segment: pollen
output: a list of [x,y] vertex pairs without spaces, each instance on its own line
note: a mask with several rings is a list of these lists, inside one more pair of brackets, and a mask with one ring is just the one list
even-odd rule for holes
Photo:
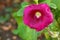
[[35,15],[38,19],[39,18],[41,17],[41,13],[40,12],[36,12]]

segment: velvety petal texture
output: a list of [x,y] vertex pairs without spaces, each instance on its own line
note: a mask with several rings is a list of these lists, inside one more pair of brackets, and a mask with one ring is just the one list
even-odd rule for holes
[[[26,7],[24,10],[24,14],[23,19],[25,24],[29,26],[29,27],[38,31],[40,31],[44,29],[46,28],[44,27],[48,27],[49,24],[53,22],[53,15],[51,11],[49,6],[48,5],[43,3],[44,4],[37,4],[39,5],[33,4],[31,5]],[[38,11],[39,13],[37,16],[40,14],[42,15],[38,18],[37,18],[35,14],[37,13]]]

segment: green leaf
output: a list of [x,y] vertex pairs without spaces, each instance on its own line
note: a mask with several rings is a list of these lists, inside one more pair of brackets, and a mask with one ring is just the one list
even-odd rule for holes
[[60,11],[60,0],[51,0],[52,3],[56,4],[57,7]]
[[52,11],[54,14],[55,19],[54,17],[55,21],[56,19],[56,24],[54,23],[56,26],[57,24],[58,30],[60,27],[59,28],[60,24],[59,20],[60,16],[60,10],[56,9],[57,10],[52,10]]
[[4,16],[0,16],[0,23],[3,23],[7,21],[10,17],[10,16],[11,15],[7,14]]
[[56,9],[57,8],[56,4],[52,3],[51,4],[51,0],[39,0],[43,3],[47,3],[51,8]]
[[57,8],[55,4],[50,2],[52,1],[50,0],[44,0],[43,3],[47,3],[51,8],[56,9]]
[[38,0],[34,0],[36,4],[38,4]]
[[45,0],[45,3],[50,4],[51,2],[51,0]]
[[23,14],[24,8],[22,8],[18,10],[17,15],[18,16],[23,16]]
[[40,30],[42,31],[37,32],[37,37],[41,36],[41,33],[45,30]]
[[54,3],[50,3],[49,6],[54,9],[58,8],[57,7]]
[[25,6],[31,4],[27,2],[23,2],[22,4],[21,2],[21,7],[24,7],[22,8],[27,7]]
[[31,29],[28,27],[27,26],[26,32],[26,36],[25,34],[26,39],[24,40],[37,40],[37,32],[35,30]]
[[[37,32],[29,28],[25,25],[24,24],[22,21],[19,20],[21,19],[20,17],[17,21],[18,23],[17,34],[18,35],[20,35],[18,36],[25,40],[36,40],[37,38],[36,34],[37,35],[36,33]],[[14,35],[16,33],[15,31]]]
[[30,4],[27,2],[23,2],[21,5],[21,10],[20,8],[17,12],[17,16],[23,16],[24,8],[28,5]]
[[12,33],[15,33],[13,34],[17,35],[19,31],[16,29],[17,30],[13,30]]
[[5,12],[11,13],[13,10],[11,7],[7,7],[6,9],[5,7]]
[[44,0],[39,0],[38,2],[40,3],[46,1]]
[[56,20],[55,19],[53,23],[49,25],[49,27],[51,30],[52,31],[58,31],[58,24]]
[[[60,10],[56,9],[57,10],[52,9],[52,11],[56,20],[60,17]],[[59,15],[58,16],[58,14],[59,14]]]
[[13,30],[13,33],[17,35],[19,35],[19,37],[20,37],[24,40],[37,40],[37,32],[35,30],[31,29],[23,23],[23,17],[21,16],[17,16],[15,12],[14,15],[13,15],[16,21],[17,21],[18,27],[16,30]]
[[60,18],[59,16],[57,20],[59,23],[60,25]]

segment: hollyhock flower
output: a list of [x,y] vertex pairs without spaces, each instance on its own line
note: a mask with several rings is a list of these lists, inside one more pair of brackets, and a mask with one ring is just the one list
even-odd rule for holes
[[53,15],[48,5],[43,3],[44,4],[37,4],[39,5],[33,4],[31,5],[26,7],[24,10],[24,14],[23,19],[24,19],[24,23],[29,26],[29,27],[34,29],[38,31],[43,30],[46,26],[47,28],[49,24],[53,22]]

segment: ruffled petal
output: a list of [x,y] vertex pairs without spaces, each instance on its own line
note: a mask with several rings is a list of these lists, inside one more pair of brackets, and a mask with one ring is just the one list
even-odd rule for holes
[[[49,6],[46,4],[41,4],[37,5],[33,4],[34,5],[31,5],[25,8],[24,11],[24,15],[23,20],[24,18],[24,23],[29,26],[29,27],[34,29],[38,31],[43,30],[46,26],[47,28],[49,24],[53,22],[53,15],[51,11]],[[34,16],[36,12],[40,12],[41,13],[41,17],[38,19]]]

